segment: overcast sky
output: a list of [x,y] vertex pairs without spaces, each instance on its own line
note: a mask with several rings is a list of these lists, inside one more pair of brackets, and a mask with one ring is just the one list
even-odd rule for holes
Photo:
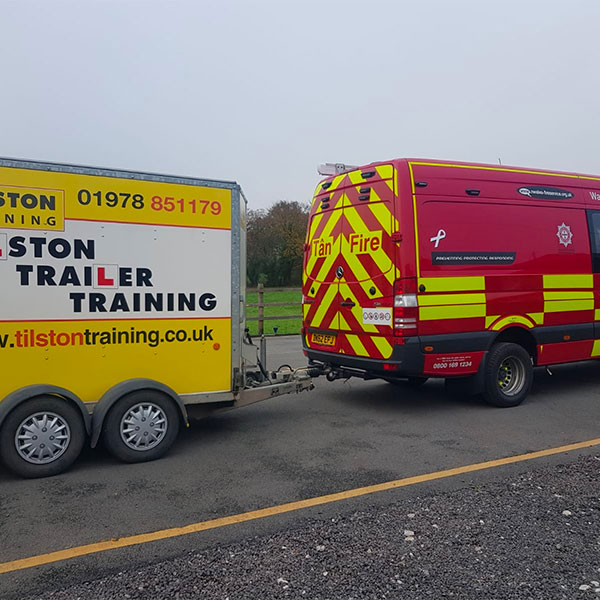
[[325,161],[358,164],[404,156],[491,162],[600,174],[600,0],[505,0],[499,1],[433,0],[257,1],[125,0],[0,0],[0,73],[0,156],[112,167],[239,181],[252,208],[266,207],[278,200],[308,201],[319,178],[315,167]]

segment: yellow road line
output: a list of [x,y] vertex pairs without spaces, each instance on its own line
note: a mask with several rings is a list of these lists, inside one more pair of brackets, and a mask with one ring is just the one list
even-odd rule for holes
[[426,482],[539,458],[600,445],[600,438],[566,445],[444,470],[400,479],[289,503],[169,529],[98,542],[16,560],[0,563],[0,573],[7,573],[101,552],[177,537],[291,512],[317,506]]

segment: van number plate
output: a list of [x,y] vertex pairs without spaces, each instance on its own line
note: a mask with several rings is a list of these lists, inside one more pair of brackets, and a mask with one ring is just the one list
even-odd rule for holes
[[336,335],[313,333],[311,338],[313,343],[322,345],[331,346],[335,345]]

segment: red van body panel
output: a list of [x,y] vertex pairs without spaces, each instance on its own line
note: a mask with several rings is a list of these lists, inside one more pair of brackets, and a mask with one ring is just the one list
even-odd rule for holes
[[476,373],[493,343],[513,340],[526,348],[538,366],[600,357],[600,287],[600,177],[501,166],[414,159],[400,159],[367,165],[322,181],[316,189],[305,247],[303,292],[304,302],[303,340],[308,359],[377,377],[442,376],[460,377]]

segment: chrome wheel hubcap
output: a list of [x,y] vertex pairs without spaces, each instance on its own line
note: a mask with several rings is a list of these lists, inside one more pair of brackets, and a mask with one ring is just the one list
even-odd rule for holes
[[58,459],[67,449],[71,440],[71,432],[68,424],[60,415],[50,412],[40,412],[27,417],[18,427],[15,436],[15,446],[19,456],[29,463],[40,465],[48,464]]
[[131,449],[138,451],[147,451],[159,444],[166,434],[168,426],[167,416],[159,406],[151,403],[140,403],[133,406],[126,412],[121,421],[120,428],[121,440]]
[[517,395],[523,388],[525,381],[525,368],[521,361],[514,357],[507,357],[502,363],[499,368],[498,375],[498,384],[503,394],[510,396]]

